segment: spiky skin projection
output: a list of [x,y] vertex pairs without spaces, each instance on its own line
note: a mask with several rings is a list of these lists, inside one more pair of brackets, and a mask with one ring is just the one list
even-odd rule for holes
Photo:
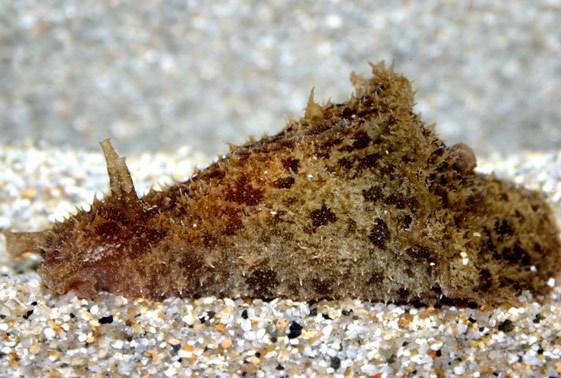
[[208,296],[264,298],[284,297],[299,300],[357,298],[365,300],[416,303],[496,304],[511,301],[526,288],[538,294],[548,293],[547,279],[559,273],[561,246],[552,212],[539,194],[473,171],[476,160],[472,150],[464,144],[447,147],[413,110],[413,92],[407,79],[377,64],[370,79],[351,76],[356,92],[346,103],[317,105],[311,96],[303,119],[291,122],[281,133],[238,147],[187,181],[137,199],[125,161],[116,154],[107,140],[101,143],[108,163],[111,192],[104,200],[39,234],[10,233],[7,238],[13,252],[33,246],[45,257],[39,272],[47,287],[60,294],[73,290],[80,296],[92,297],[101,290],[131,297],[163,298],[171,296],[190,297]]

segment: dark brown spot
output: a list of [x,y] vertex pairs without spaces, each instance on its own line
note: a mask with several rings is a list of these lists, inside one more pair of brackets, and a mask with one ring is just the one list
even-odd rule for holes
[[336,215],[328,207],[323,204],[321,208],[311,211],[310,216],[312,220],[312,226],[314,229],[327,224],[335,222],[337,219]]
[[409,154],[405,154],[401,157],[401,161],[406,164],[413,162],[415,159],[411,156]]
[[384,250],[386,243],[390,238],[390,233],[389,229],[387,225],[381,218],[374,219],[374,224],[370,231],[368,237],[372,244]]
[[512,248],[508,247],[505,247],[502,252],[502,257],[506,260],[511,263],[520,263],[526,266],[531,265],[531,258],[525,249],[521,247],[518,241]]
[[445,153],[445,148],[442,146],[441,146],[437,148],[432,152],[430,157],[428,161],[431,165],[435,164],[436,160]]
[[512,236],[514,231],[510,223],[505,219],[504,219],[499,221],[499,220],[495,222],[495,224],[494,228],[496,233],[500,236]]
[[348,107],[345,107],[341,113],[342,117],[346,119],[351,119],[354,113],[352,109]]
[[498,277],[498,286],[502,288],[503,287],[508,287],[512,288],[515,292],[519,292],[521,289],[520,283],[511,278],[507,277],[503,277],[502,276]]
[[118,224],[112,221],[105,221],[98,224],[95,227],[95,233],[100,236],[106,238],[107,238],[118,235],[119,233],[120,228]]
[[354,140],[352,146],[355,149],[361,149],[366,148],[370,144],[371,140],[368,134],[364,131],[358,131],[354,136]]
[[383,272],[378,271],[374,271],[370,276],[367,282],[370,285],[381,285],[383,282],[384,276]]
[[338,165],[342,168],[348,170],[352,169],[353,165],[353,161],[347,158],[342,158],[337,161]]
[[417,260],[421,260],[432,261],[432,253],[430,249],[428,247],[420,245],[416,245],[412,247],[411,247],[406,250],[407,254],[411,256],[415,259]]
[[230,188],[226,194],[226,200],[235,202],[240,204],[244,204],[249,206],[253,206],[258,204],[262,199],[263,195],[263,191],[261,189],[253,187],[246,176],[240,176],[236,182],[234,186],[230,187]]
[[487,252],[491,253],[491,254],[494,258],[498,258],[498,255],[496,247],[491,238],[488,234],[487,236],[484,247],[483,247]]
[[376,153],[371,154],[367,155],[360,160],[360,168],[372,168],[376,167],[377,163],[381,156]]
[[204,172],[202,177],[203,177],[206,179],[214,179],[219,180],[225,177],[225,171],[219,168],[218,168],[205,172]]
[[247,277],[245,281],[249,288],[253,293],[254,297],[265,299],[271,299],[274,295],[274,289],[279,285],[276,272],[273,271],[267,268],[262,268],[254,271]]
[[284,177],[278,179],[273,182],[273,186],[280,189],[287,189],[291,188],[295,181],[296,180],[292,177]]
[[522,265],[527,266],[531,265],[532,264],[532,260],[530,256],[526,253],[522,253],[524,254],[521,254],[521,259],[520,261]]
[[479,289],[485,292],[489,291],[491,288],[493,284],[493,280],[491,272],[487,269],[483,269],[480,271],[479,278]]
[[408,230],[410,227],[412,223],[413,219],[411,215],[407,214],[400,218],[400,222],[403,229]]
[[539,243],[535,242],[534,241],[533,247],[537,254],[539,255],[543,255],[543,249],[542,247]]
[[395,168],[393,165],[389,164],[383,164],[379,169],[380,173],[387,176],[393,177],[395,173]]
[[312,282],[313,287],[316,293],[322,298],[330,295],[331,293],[331,285],[329,281],[321,279],[313,279]]
[[386,204],[391,205],[397,208],[398,209],[403,209],[406,207],[407,201],[404,197],[399,194],[395,193],[393,193],[386,197],[385,202]]
[[410,290],[406,288],[400,288],[398,291],[398,297],[400,302],[407,302],[408,299],[410,295]]
[[362,191],[362,195],[363,195],[365,201],[371,202],[375,202],[383,198],[383,194],[381,188],[377,186],[373,186],[369,188]]
[[420,206],[418,199],[414,197],[411,197],[406,200],[406,201],[408,208],[414,213],[416,213]]
[[479,194],[471,194],[473,195],[469,195],[466,199],[466,206],[468,211],[475,211],[480,204],[482,203],[483,199],[483,197]]
[[287,158],[282,160],[283,167],[287,170],[295,174],[298,173],[299,165],[299,159]]
[[449,165],[447,161],[444,161],[440,163],[436,169],[436,171],[443,173],[447,171],[449,167]]
[[441,287],[437,284],[433,286],[432,285],[431,290],[437,297],[441,295],[442,293]]
[[438,301],[436,305],[435,303],[435,308],[439,308],[444,305],[449,306],[455,306],[466,307],[474,309],[478,308],[478,304],[472,300],[471,300],[464,298],[450,298],[446,296],[442,295],[438,296]]

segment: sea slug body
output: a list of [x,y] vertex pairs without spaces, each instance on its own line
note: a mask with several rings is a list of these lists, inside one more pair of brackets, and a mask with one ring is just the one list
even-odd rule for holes
[[513,300],[525,289],[541,295],[550,290],[546,280],[557,275],[561,266],[561,245],[552,212],[541,195],[487,175],[475,173],[476,160],[472,150],[463,144],[447,147],[413,110],[413,91],[408,80],[381,65],[374,65],[372,78],[351,77],[356,92],[346,103],[318,105],[311,96],[303,119],[290,122],[282,132],[232,149],[230,153],[186,181],[138,198],[124,159],[115,152],[108,140],[102,142],[110,180],[110,192],[103,200],[40,233],[5,232],[11,253],[34,249],[44,257],[39,272],[45,285],[58,295],[74,290],[81,297],[91,297],[101,290],[125,296],[159,299],[171,296],[192,298],[203,296],[263,298],[283,297],[298,300],[356,298],[364,300],[415,303],[499,304]]

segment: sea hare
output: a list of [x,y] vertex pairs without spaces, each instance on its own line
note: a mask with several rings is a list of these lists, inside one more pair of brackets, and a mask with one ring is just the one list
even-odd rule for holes
[[550,289],[546,282],[560,272],[561,244],[552,212],[540,194],[487,175],[475,173],[476,160],[473,151],[463,143],[447,147],[413,110],[413,91],[408,80],[381,65],[373,65],[373,76],[368,79],[352,75],[355,92],[346,103],[318,105],[311,94],[303,119],[290,122],[280,133],[230,149],[230,153],[192,176],[189,180],[138,198],[124,159],[115,152],[107,139],[101,143],[106,158],[111,192],[101,201],[40,233],[5,232],[11,253],[32,249],[44,256],[39,271],[45,285],[57,294],[75,291],[80,297],[91,297],[101,290],[129,297],[151,298],[216,296],[271,299],[278,297],[309,301],[346,298],[420,304],[452,303],[466,305],[499,304],[512,301],[524,290],[545,295]]

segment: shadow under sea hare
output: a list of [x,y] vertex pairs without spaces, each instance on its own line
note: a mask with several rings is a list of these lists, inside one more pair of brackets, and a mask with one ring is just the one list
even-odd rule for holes
[[346,103],[318,105],[311,95],[303,119],[290,122],[282,132],[237,147],[204,170],[196,172],[189,180],[138,198],[124,159],[116,154],[108,140],[102,142],[110,180],[110,194],[90,207],[40,233],[5,232],[9,249],[14,255],[32,249],[44,256],[39,272],[46,287],[59,294],[73,290],[80,296],[90,297],[103,290],[129,297],[165,298],[170,296],[191,297],[206,296],[264,298],[284,297],[299,300],[354,298],[365,300],[425,304],[447,303],[466,304],[497,304],[514,301],[524,289],[540,295],[548,292],[547,280],[557,275],[561,266],[561,245],[552,212],[540,194],[487,175],[475,173],[476,159],[471,149],[463,143],[447,147],[413,110],[413,92],[409,81],[381,64],[373,66],[373,76],[368,79],[352,75],[355,93]]

